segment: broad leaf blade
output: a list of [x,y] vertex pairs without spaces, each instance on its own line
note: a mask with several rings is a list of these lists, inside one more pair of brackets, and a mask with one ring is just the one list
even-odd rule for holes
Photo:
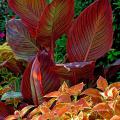
[[92,61],[88,62],[74,62],[63,64],[56,64],[56,66],[53,66],[52,70],[58,73],[58,75],[65,79],[68,79],[71,84],[72,82],[72,85],[78,83],[82,82],[79,80],[83,80],[81,81],[85,80],[84,82],[85,84],[89,82],[88,81],[89,79],[91,83],[94,82],[90,80],[93,80],[93,74],[95,65],[96,64]]
[[43,51],[43,52],[38,54],[35,59],[32,66],[30,78],[31,87],[33,100],[34,100],[34,103],[38,105],[42,100],[43,96],[49,92],[56,90],[60,87],[60,81],[57,74],[50,69],[53,65],[54,67],[54,64],[52,60],[51,60],[49,55],[47,54],[49,53],[47,53]]
[[41,44],[43,46],[48,48],[52,48],[53,49],[55,43],[53,42],[56,40],[69,29],[70,25],[71,25],[74,14],[74,0],[53,0],[52,3],[49,4],[45,9],[41,17],[37,31],[37,40],[36,38],[37,43]]
[[30,78],[31,70],[33,62],[33,61],[29,63],[24,72],[23,77],[21,83],[21,92],[24,99],[29,100],[32,98],[31,90],[30,83]]
[[99,58],[105,54],[111,47],[113,41],[112,36],[113,38],[112,21],[112,12],[111,7],[108,1],[109,0],[96,0],[96,1],[84,10],[81,14],[75,21],[72,26],[72,27],[69,32],[68,37],[67,50],[70,62],[71,61],[88,61],[95,60]]
[[25,60],[29,60],[32,59],[35,55],[37,51],[37,49],[31,41],[31,39],[30,35],[25,27],[21,21],[22,20],[13,20],[15,19],[11,20],[7,23],[6,29],[7,33],[7,40],[9,44],[13,50],[15,54],[16,54],[18,58],[21,58]]
[[45,0],[8,0],[9,6],[13,9],[15,13],[19,15],[19,16],[22,20],[22,21],[27,28],[31,34],[31,35],[35,35],[37,33],[35,32],[38,25],[41,14],[45,8],[46,7],[46,3]]

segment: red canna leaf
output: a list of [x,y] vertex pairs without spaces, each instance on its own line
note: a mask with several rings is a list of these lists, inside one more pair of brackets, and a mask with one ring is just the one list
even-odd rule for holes
[[79,62],[80,61],[88,61],[95,60],[99,58],[105,54],[111,47],[113,39],[112,40],[113,35],[112,24],[112,12],[111,7],[108,0],[96,0],[95,2],[85,9],[77,19],[76,19],[69,32],[68,37],[67,49],[69,60],[73,62],[75,61]]
[[[69,82],[73,83],[71,84],[73,85],[77,83],[80,83],[79,79],[80,80],[86,80],[90,79],[88,80],[93,80],[92,77],[94,71],[95,63],[92,61],[88,62],[75,62],[63,64],[55,64],[57,65],[53,67],[52,70],[58,73],[58,75],[65,79],[71,80]],[[92,84],[92,81],[91,82]]]
[[8,0],[9,6],[13,9],[15,13],[19,15],[22,20],[22,21],[27,28],[31,34],[31,35],[35,35],[37,33],[35,32],[39,22],[40,18],[41,15],[46,6],[46,4],[45,0]]
[[99,97],[100,99],[101,96],[98,90],[97,89],[89,88],[87,89],[81,93],[81,95],[85,94],[86,95],[94,97]]
[[104,91],[108,86],[107,80],[105,79],[104,79],[101,75],[97,81],[97,86],[100,90]]
[[21,21],[22,20],[18,20],[12,19],[14,20],[10,20],[7,24],[6,27],[7,35],[7,39],[9,44],[13,50],[15,54],[16,54],[18,58],[21,58],[25,60],[29,60],[33,58],[38,50],[36,46],[31,42],[31,38],[30,35],[25,27]]
[[30,83],[30,75],[33,62],[32,60],[28,65],[24,72],[23,77],[21,83],[21,92],[24,99],[28,100],[32,98],[31,90]]
[[105,69],[107,79],[113,79],[115,75],[116,72],[120,70],[120,59],[119,59],[116,61],[107,68],[106,67],[106,71]]
[[31,87],[33,100],[34,100],[34,103],[38,105],[41,101],[44,95],[48,93],[48,92],[52,92],[53,90],[57,90],[60,86],[60,81],[58,76],[55,72],[51,71],[50,67],[55,65],[52,60],[51,61],[49,54],[44,51],[38,54],[37,55],[33,63],[31,71],[30,80]]
[[70,25],[71,25],[74,14],[74,0],[53,0],[45,9],[41,17],[38,28],[37,29],[37,40],[36,38],[37,43],[38,43],[45,47],[53,49],[54,45],[55,45],[54,41],[56,40],[69,29]]

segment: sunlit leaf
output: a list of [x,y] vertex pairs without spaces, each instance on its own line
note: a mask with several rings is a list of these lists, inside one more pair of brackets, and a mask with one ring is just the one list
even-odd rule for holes
[[49,55],[44,50],[43,52],[38,54],[35,59],[32,66],[31,71],[30,80],[32,95],[33,99],[35,104],[39,104],[43,98],[43,96],[49,92],[53,92],[51,91],[56,90],[60,87],[60,81],[59,77],[55,72],[51,71],[50,67],[55,65],[52,60],[51,60]]
[[84,85],[83,81],[82,83],[75,85],[69,88],[68,93],[71,95],[76,95],[80,94],[83,89]]
[[80,94],[82,95],[83,94],[94,97],[101,97],[101,96],[98,90],[97,89],[89,88],[87,89]]
[[107,103],[100,103],[98,104],[93,107],[93,111],[99,112],[97,113],[100,114],[103,118],[108,119],[110,119],[113,115],[113,111],[112,110]]
[[116,82],[114,83],[113,83],[109,85],[109,89],[113,87],[117,88],[117,90],[120,90],[120,82]]
[[96,0],[95,2],[86,8],[74,22],[71,29],[70,30],[68,35],[67,50],[68,56],[70,61],[74,62],[77,61],[77,62],[84,61],[89,61],[93,60],[93,61],[101,57],[102,56],[111,48],[113,40],[112,19],[112,12],[111,7],[108,0]]
[[109,120],[120,120],[120,116],[115,115]]
[[34,108],[34,106],[33,105],[29,105],[25,107],[21,110],[19,115],[21,118],[25,116],[25,114],[28,114],[26,113]]
[[108,86],[107,80],[105,79],[104,79],[101,75],[97,81],[97,86],[100,90],[104,91]]
[[18,118],[14,115],[10,115],[6,117],[5,120],[16,120]]
[[116,100],[115,107],[114,108],[115,114],[119,116],[120,114],[120,100]]
[[112,100],[116,99],[119,94],[119,90],[118,92],[117,88],[113,87],[109,89],[104,92],[105,96],[109,99],[113,99]]

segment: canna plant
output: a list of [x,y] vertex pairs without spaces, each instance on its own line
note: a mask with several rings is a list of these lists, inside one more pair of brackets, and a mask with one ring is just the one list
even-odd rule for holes
[[[93,74],[96,60],[101,57],[107,52],[108,52],[112,45],[113,40],[112,17],[112,12],[110,4],[108,0],[97,0],[89,6],[74,20],[74,0],[54,0],[48,4],[45,0],[8,0],[9,5],[13,10],[21,19],[13,19],[9,21],[6,26],[7,36],[8,43],[18,58],[26,60],[29,64],[24,72],[23,77],[21,83],[21,89],[22,95],[24,99],[29,100],[32,98],[35,105],[39,105],[44,99],[43,96],[48,93],[54,90],[58,89],[63,81],[67,81],[71,85],[77,84],[81,80],[89,80],[87,79],[93,80]],[[55,64],[54,59],[54,55],[55,41],[63,34],[67,34],[67,57],[70,63]]]

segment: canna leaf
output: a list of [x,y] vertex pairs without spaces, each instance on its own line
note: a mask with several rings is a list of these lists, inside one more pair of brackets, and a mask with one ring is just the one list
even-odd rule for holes
[[55,72],[51,71],[51,69],[50,68],[55,65],[52,60],[51,61],[49,54],[44,51],[40,52],[42,53],[38,53],[34,61],[31,69],[30,82],[31,85],[32,95],[34,103],[38,105],[42,100],[43,96],[49,92],[53,92],[51,91],[56,90],[60,87],[60,81],[58,76]]
[[81,83],[78,81],[82,79],[87,80],[89,79],[92,80],[92,77],[91,76],[94,70],[95,65],[96,64],[92,61],[88,62],[74,62],[63,64],[55,64],[57,65],[53,67],[52,70],[58,73],[58,75],[65,79],[71,80],[69,81],[73,84],[72,85],[77,83]]
[[27,28],[31,34],[31,35],[35,35],[37,33],[35,32],[39,22],[40,17],[42,13],[46,6],[46,4],[45,0],[8,0],[8,3],[11,9],[13,9],[13,10],[17,15],[18,13],[18,15],[22,20],[22,21]]
[[53,0],[45,9],[41,17],[38,28],[37,29],[36,42],[49,49],[49,48],[53,49],[55,44],[54,41],[56,40],[69,29],[70,25],[71,25],[74,14],[74,0]]
[[83,61],[93,61],[99,58],[105,54],[111,47],[113,41],[112,36],[113,38],[112,20],[112,12],[111,7],[108,0],[96,0],[96,1],[84,10],[80,15],[74,22],[68,34],[67,50],[68,54],[69,60],[73,62],[76,61],[78,62]]
[[32,98],[31,90],[30,83],[30,78],[31,70],[33,62],[34,61],[31,61],[26,68],[24,72],[23,77],[21,83],[21,92],[24,99],[28,100]]
[[33,58],[35,55],[37,51],[37,47],[35,46],[34,45],[31,41],[31,39],[30,35],[25,27],[21,21],[22,20],[16,20],[15,19],[8,21],[8,22],[6,26],[7,36],[7,40],[9,44],[13,50],[15,54],[16,54],[18,58],[21,58],[25,60],[29,60]]

